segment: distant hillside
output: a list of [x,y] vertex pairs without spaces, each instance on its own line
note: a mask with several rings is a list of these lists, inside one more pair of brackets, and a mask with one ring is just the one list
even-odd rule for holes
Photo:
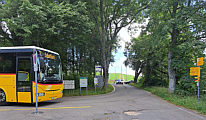
[[129,75],[123,74],[121,76],[121,73],[115,73],[117,74],[113,73],[109,73],[109,83],[114,83],[114,81],[118,79],[122,79],[126,81],[129,81],[134,79],[134,76],[133,75]]

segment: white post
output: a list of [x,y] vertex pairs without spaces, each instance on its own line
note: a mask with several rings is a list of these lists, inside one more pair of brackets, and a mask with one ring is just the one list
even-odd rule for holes
[[121,66],[121,81],[122,79],[122,64]]
[[126,82],[127,80],[127,65],[126,67]]
[[37,71],[35,71],[35,83],[36,89],[35,93],[36,101],[36,113],[38,113],[38,105],[37,96],[38,98],[37,91]]
[[37,73],[38,69],[37,60],[38,59],[37,56],[37,52],[35,52],[33,56],[33,60],[35,75],[35,90],[36,104],[36,113],[38,113],[38,105],[37,96],[38,98],[37,91]]

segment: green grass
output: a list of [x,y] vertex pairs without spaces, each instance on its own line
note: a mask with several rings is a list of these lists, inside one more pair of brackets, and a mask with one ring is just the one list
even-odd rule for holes
[[132,83],[128,84],[130,85],[138,88],[141,88],[141,85],[137,83],[138,84]]
[[106,94],[112,92],[114,88],[113,87],[112,85],[108,84],[108,85],[107,89],[103,89],[99,88],[96,89],[96,93],[94,88],[90,89],[88,89],[88,95],[86,92],[86,88],[82,88],[81,95],[80,93],[80,89],[72,90],[64,90],[64,96],[82,96],[93,95]]
[[[181,96],[174,94],[172,94],[168,92],[168,88],[160,87],[144,87],[146,88],[142,88],[145,90],[152,93],[153,94],[158,96],[165,100],[166,100],[176,105],[184,107],[189,109],[194,110],[202,114],[205,114],[206,116],[206,101],[204,99],[200,99],[199,103],[196,96]],[[129,84],[136,87],[138,87],[138,85],[134,84]]]
[[114,83],[114,81],[118,79],[122,79],[126,81],[134,80],[134,76],[133,75],[129,75],[118,73],[114,74],[116,73],[109,73],[109,83]]

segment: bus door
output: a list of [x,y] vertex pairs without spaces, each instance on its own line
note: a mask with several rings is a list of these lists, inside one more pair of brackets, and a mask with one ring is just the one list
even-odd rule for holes
[[32,66],[32,57],[17,57],[17,100],[18,102],[31,103],[32,101],[32,92],[31,94],[32,90],[31,89],[32,87],[31,82],[32,84],[31,78],[32,68],[31,70]]

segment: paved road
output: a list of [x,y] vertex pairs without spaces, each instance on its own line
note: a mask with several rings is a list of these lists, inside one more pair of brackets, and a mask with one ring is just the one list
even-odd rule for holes
[[162,100],[159,98],[145,91],[132,87],[128,85],[115,85],[116,91],[110,94],[98,96],[93,96],[71,97],[65,97],[59,102],[41,103],[39,107],[42,114],[32,114],[34,106],[27,104],[13,104],[5,106],[0,106],[0,120],[206,120],[206,117],[200,115],[191,111],[181,108]]

